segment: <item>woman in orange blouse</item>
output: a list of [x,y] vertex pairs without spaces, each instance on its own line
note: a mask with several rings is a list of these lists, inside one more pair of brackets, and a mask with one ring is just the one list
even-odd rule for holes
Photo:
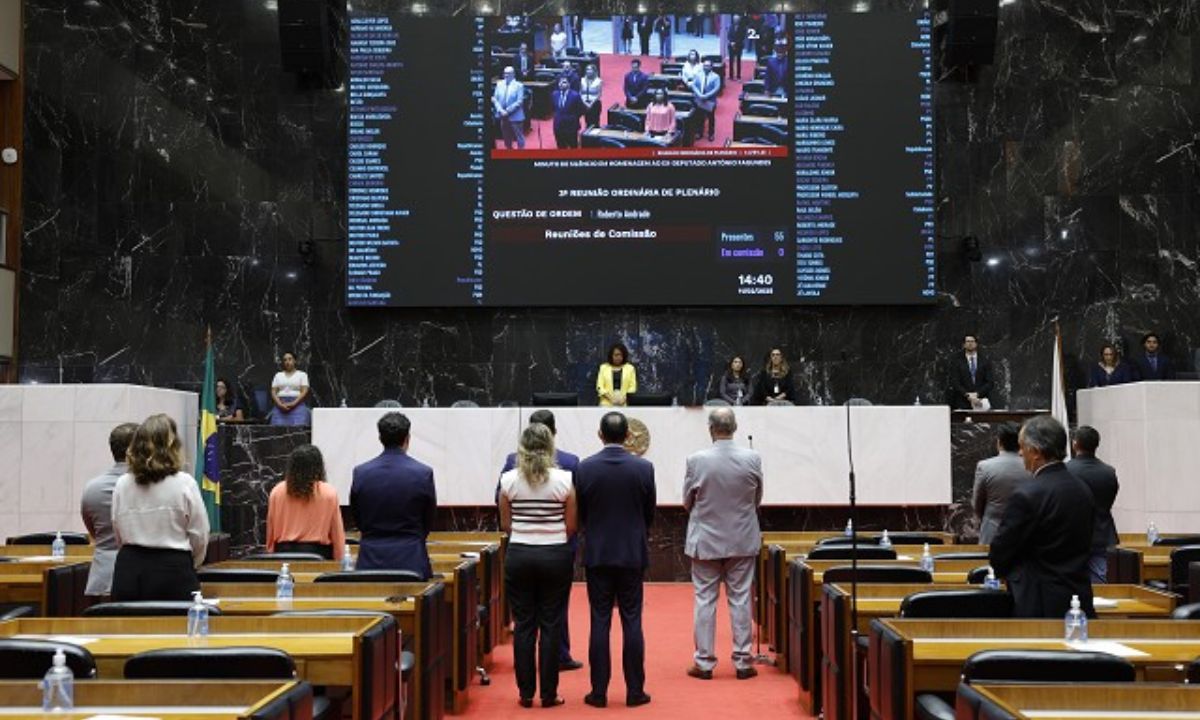
[[307,444],[296,447],[291,453],[284,481],[277,484],[270,492],[267,517],[267,552],[307,552],[319,554],[326,558],[340,560],[344,552],[345,537],[337,492],[325,479],[323,458],[319,449],[312,445]]
[[655,91],[653,100],[646,110],[645,127],[648,134],[655,136],[669,134],[675,130],[676,112],[675,106],[668,102],[666,93],[662,88]]

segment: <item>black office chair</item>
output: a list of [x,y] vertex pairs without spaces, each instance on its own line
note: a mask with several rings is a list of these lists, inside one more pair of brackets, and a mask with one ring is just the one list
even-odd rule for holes
[[0,621],[15,619],[28,616],[37,616],[39,609],[36,605],[32,605],[16,603],[5,603],[0,605]]
[[764,124],[755,129],[760,136],[773,141],[774,144],[783,145],[787,143],[787,128],[773,125]]
[[[193,602],[185,601],[128,601],[103,603],[91,606],[84,610],[83,615],[90,617],[140,617],[163,616],[187,616]],[[221,615],[219,607],[210,604],[208,608],[210,616]]]
[[[57,532],[45,532],[31,533],[7,538],[7,545],[51,545],[56,538]],[[71,532],[61,532],[62,537],[66,545],[87,545],[91,542],[87,533]]]
[[1152,544],[1155,546],[1173,546],[1200,545],[1200,536],[1192,535],[1191,536],[1169,537],[1160,537]]
[[540,82],[554,82],[557,78],[559,74],[557,70],[549,69],[539,69],[534,71],[534,80]]
[[694,110],[694,102],[685,98],[669,98],[668,100],[675,108],[678,113],[691,112]]
[[254,646],[239,647],[172,648],[146,651],[135,654],[127,659],[124,666],[124,678],[131,679],[293,679],[296,675],[295,663],[290,655],[280,649]]
[[[1063,650],[987,650],[972,654],[963,665],[962,676],[963,683],[984,682],[1092,683],[1133,682],[1136,676],[1135,668],[1128,660],[1107,653]],[[955,697],[924,693],[915,697],[916,717],[920,720],[952,720],[956,717],[953,705]]]
[[743,138],[737,142],[745,144],[752,144],[768,146],[773,146],[778,144],[777,142],[758,136],[752,136]]
[[748,103],[744,111],[750,115],[765,117],[779,117],[781,113],[778,106],[770,103]]
[[1172,613],[1172,619],[1191,620],[1200,619],[1200,603],[1193,604],[1177,606]]
[[608,128],[638,132],[642,132],[644,128],[642,121],[638,116],[624,112],[610,109],[607,114]]
[[884,548],[877,545],[827,545],[815,547],[807,555],[808,560],[850,560],[854,555],[854,548],[857,547],[857,556],[859,560],[893,560],[897,558],[896,551],[891,548]]
[[652,92],[660,89],[665,91],[669,89],[670,83],[666,78],[656,77],[652,77],[647,82],[647,89]]
[[1194,684],[1200,682],[1200,658],[1191,662],[1188,667],[1186,677],[1186,682],[1189,684]]
[[314,578],[313,583],[341,582],[378,583],[400,583],[423,582],[427,579],[419,573],[414,571],[400,570],[362,570],[360,571],[342,571],[322,573]]
[[197,571],[197,577],[201,583],[274,583],[278,577],[278,572],[273,570],[232,568],[202,568]]
[[1169,582],[1167,589],[1186,598],[1189,591],[1189,564],[1200,561],[1200,545],[1188,545],[1179,547],[1172,551],[1170,557],[1170,565]]
[[[895,533],[890,533],[889,537],[893,545],[945,545],[944,538],[938,535],[933,535],[917,532],[897,532]],[[940,555],[937,557],[944,557]]]
[[917,592],[907,596],[902,600],[900,608],[900,618],[1011,618],[1013,614],[1013,599],[1009,593],[997,590],[933,590]]
[[72,671],[76,679],[94,679],[97,674],[95,659],[85,647],[50,640],[2,638],[0,642],[0,679],[11,680],[40,680],[51,666],[55,652],[61,648],[65,654],[67,665]]
[[984,565],[973,569],[968,572],[967,581],[970,584],[983,584],[986,579],[990,566]]
[[[848,545],[852,543],[853,537],[844,535],[832,536],[819,539],[817,542],[818,547],[837,545]],[[879,538],[875,536],[858,535],[857,540],[857,544],[862,545],[878,545]]]
[[264,552],[246,555],[241,559],[249,561],[267,561],[292,562],[325,561],[329,559],[317,553],[299,552]]
[[605,137],[598,137],[595,141],[597,147],[612,148],[625,148],[626,144],[613,138]]
[[765,82],[762,80],[751,80],[745,82],[743,85],[743,92],[753,94],[765,94]]
[[[861,583],[926,584],[932,582],[932,574],[917,567],[901,566],[859,565],[857,573],[857,581]],[[853,566],[837,566],[824,571],[822,582],[826,584],[845,583],[850,582],[855,576]]]

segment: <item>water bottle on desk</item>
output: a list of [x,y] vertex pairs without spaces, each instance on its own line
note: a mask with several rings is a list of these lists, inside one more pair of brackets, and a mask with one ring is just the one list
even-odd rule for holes
[[931,554],[929,544],[925,542],[920,562],[920,568],[932,574],[934,571],[934,560]]
[[292,600],[294,593],[294,579],[291,574],[288,563],[283,563],[276,583],[276,599],[288,601]]
[[62,531],[57,531],[51,546],[51,556],[57,559],[65,558],[66,554],[66,544],[61,532]]
[[994,569],[990,566],[988,566],[986,576],[983,585],[984,589],[995,590],[999,590],[1001,587],[998,578],[996,577]]
[[353,571],[355,566],[354,558],[351,553],[351,544],[345,543],[343,550],[343,554],[341,560],[341,567],[342,571]]
[[63,711],[73,710],[73,686],[74,676],[72,671],[66,664],[66,657],[62,648],[58,648],[53,656],[52,665],[45,674],[41,686],[43,693],[42,708],[44,712]]
[[1087,617],[1081,609],[1081,604],[1077,595],[1073,595],[1071,599],[1070,608],[1065,617],[1064,624],[1064,634],[1066,642],[1086,642],[1088,638]]
[[852,536],[853,532],[853,527],[852,520],[848,519],[845,527],[844,534],[847,538],[848,537]]
[[887,529],[884,529],[879,541],[879,546],[885,548],[891,548],[892,544]]
[[1154,521],[1150,521],[1148,525],[1146,533],[1148,542],[1151,545],[1155,545],[1160,537],[1159,531]]
[[204,602],[200,590],[193,593],[193,603],[188,612],[187,627],[187,634],[190,639],[202,639],[207,637],[209,633],[209,612],[208,607]]

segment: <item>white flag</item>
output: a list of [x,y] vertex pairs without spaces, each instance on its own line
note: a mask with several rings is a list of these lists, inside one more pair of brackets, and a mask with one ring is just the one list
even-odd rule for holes
[[1069,435],[1064,457],[1070,457],[1070,431],[1066,395],[1062,348],[1061,332],[1056,322],[1055,327],[1056,332],[1053,359],[1051,401],[1051,415],[1062,424]]

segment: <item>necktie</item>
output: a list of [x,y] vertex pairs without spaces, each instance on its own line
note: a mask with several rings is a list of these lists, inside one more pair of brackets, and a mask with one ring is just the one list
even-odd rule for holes
[[969,368],[972,380],[973,383],[976,378],[976,359],[974,355],[969,358]]
[[1156,355],[1149,355],[1148,357],[1152,370],[1157,371],[1157,359]]

